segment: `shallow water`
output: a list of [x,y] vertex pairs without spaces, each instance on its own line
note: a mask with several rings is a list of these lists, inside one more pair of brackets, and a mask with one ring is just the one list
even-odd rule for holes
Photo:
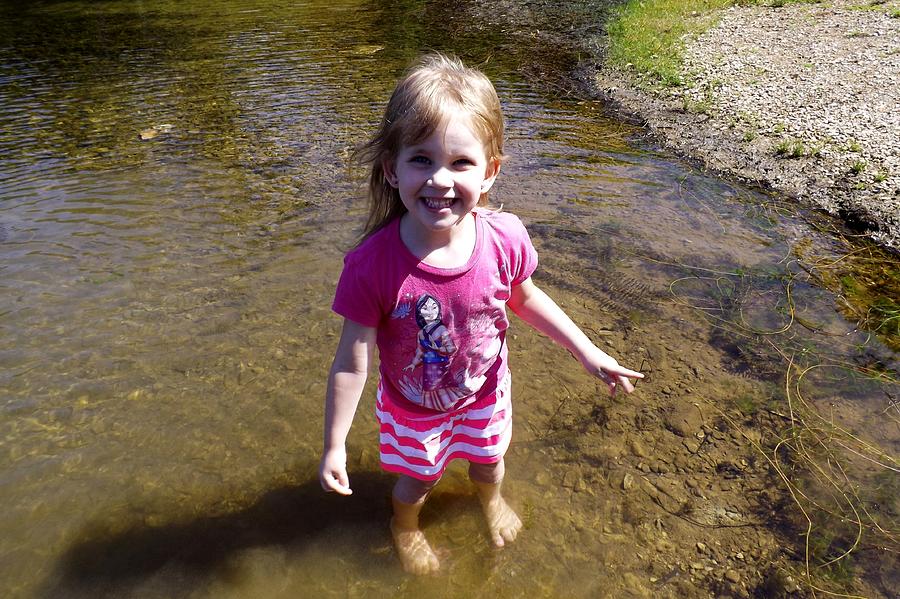
[[[512,344],[517,425],[509,460],[509,492],[527,524],[522,540],[504,553],[491,552],[461,467],[452,469],[423,516],[431,539],[448,552],[445,574],[433,580],[412,580],[399,573],[385,528],[391,479],[379,472],[370,388],[356,419],[349,446],[354,497],[325,496],[316,482],[325,376],[340,324],[328,309],[342,258],[365,215],[348,166],[349,149],[370,131],[398,73],[422,49],[437,46],[478,62],[515,44],[497,32],[466,35],[464,14],[425,3],[245,1],[222,3],[45,2],[1,11],[0,28],[0,500],[0,588],[5,596],[215,597],[461,595],[594,596],[641,590],[656,566],[642,555],[649,524],[666,517],[610,491],[609,472],[638,465],[623,444],[635,429],[664,457],[667,441],[656,415],[681,397],[726,406],[745,401],[757,408],[780,393],[788,354],[799,364],[829,364],[803,378],[807,397],[840,412],[856,434],[894,456],[898,451],[896,384],[850,378],[863,366],[897,374],[897,354],[843,317],[834,297],[805,276],[811,265],[847,250],[813,226],[817,218],[784,210],[773,199],[705,175],[634,140],[635,130],[605,116],[599,104],[560,98],[523,78],[514,52],[494,57],[485,67],[496,83],[508,118],[508,159],[493,198],[527,222],[543,264],[535,278],[595,337],[627,362],[652,374],[632,399],[609,401],[563,352],[516,324]],[[617,430],[616,413],[632,420]]]

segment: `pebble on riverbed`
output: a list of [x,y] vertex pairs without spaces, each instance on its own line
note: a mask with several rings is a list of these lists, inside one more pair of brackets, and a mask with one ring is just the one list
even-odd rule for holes
[[139,132],[139,139],[143,141],[148,141],[153,139],[162,134],[169,133],[173,129],[173,125],[169,124],[163,124],[148,128]]

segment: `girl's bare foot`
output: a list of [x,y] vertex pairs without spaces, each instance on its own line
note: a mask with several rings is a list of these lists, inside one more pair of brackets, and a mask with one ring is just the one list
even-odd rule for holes
[[440,564],[437,556],[429,544],[423,532],[419,528],[404,529],[397,526],[393,517],[390,526],[395,546],[401,561],[402,567],[406,572],[418,575],[425,575],[439,571]]
[[518,516],[499,494],[487,500],[482,500],[482,505],[487,521],[490,534],[495,547],[502,547],[515,540],[519,531],[522,527],[522,523]]

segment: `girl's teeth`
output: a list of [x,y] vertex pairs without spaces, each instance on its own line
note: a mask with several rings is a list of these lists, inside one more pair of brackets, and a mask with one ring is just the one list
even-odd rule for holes
[[453,201],[452,199],[447,199],[425,198],[425,202],[428,207],[434,209],[449,208]]

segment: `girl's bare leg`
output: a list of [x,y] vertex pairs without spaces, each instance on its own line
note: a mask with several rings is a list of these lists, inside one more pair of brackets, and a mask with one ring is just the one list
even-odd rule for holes
[[394,514],[390,524],[393,540],[404,570],[413,574],[422,575],[436,572],[440,566],[438,558],[419,527],[419,515],[429,493],[437,481],[421,481],[408,476],[401,475],[394,488],[392,499]]
[[469,475],[476,487],[487,522],[492,541],[496,547],[503,547],[508,543],[513,542],[522,526],[521,520],[505,501],[501,494],[501,486],[505,470],[503,459],[495,464],[479,464],[470,462]]

